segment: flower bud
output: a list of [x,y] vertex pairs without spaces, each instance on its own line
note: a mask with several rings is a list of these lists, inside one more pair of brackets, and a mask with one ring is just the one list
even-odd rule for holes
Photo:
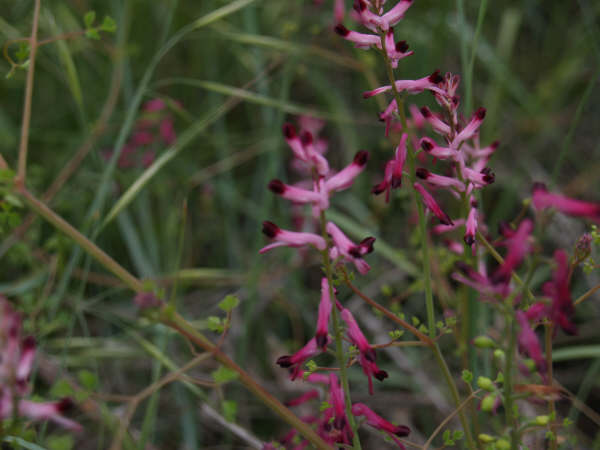
[[545,426],[549,424],[550,418],[548,415],[540,415],[535,418],[535,424],[541,426]]
[[481,403],[481,410],[485,412],[490,412],[493,410],[496,399],[496,395],[494,394],[489,394],[491,395],[486,395],[483,399]]
[[476,347],[481,348],[495,348],[496,344],[494,340],[487,336],[477,336],[473,341],[473,343]]
[[478,435],[478,438],[481,442],[486,443],[490,443],[495,441],[495,439],[493,436],[486,434],[482,433]]
[[494,384],[490,378],[479,376],[477,380],[477,383],[478,387],[487,391],[494,392],[495,388]]
[[508,450],[512,447],[511,446],[508,440],[504,439],[500,439],[496,441],[495,445],[497,450]]

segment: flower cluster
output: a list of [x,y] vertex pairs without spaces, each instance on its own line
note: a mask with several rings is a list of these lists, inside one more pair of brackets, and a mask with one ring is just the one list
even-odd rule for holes
[[0,297],[0,421],[17,416],[36,421],[52,421],[68,429],[77,431],[81,429],[80,425],[64,416],[65,412],[72,407],[71,399],[65,398],[56,402],[36,402],[25,399],[31,392],[31,386],[29,380],[35,358],[36,345],[35,340],[32,336],[22,337],[22,330],[21,317],[4,297]]
[[[163,146],[169,146],[175,143],[177,138],[175,132],[173,119],[167,110],[167,106],[163,100],[159,99],[154,99],[146,102],[142,107],[142,114],[135,124],[134,130],[122,150],[117,164],[119,168],[126,169],[137,167],[147,168],[154,162],[157,150]],[[104,152],[104,157],[109,159],[113,153],[110,149],[109,151]]]

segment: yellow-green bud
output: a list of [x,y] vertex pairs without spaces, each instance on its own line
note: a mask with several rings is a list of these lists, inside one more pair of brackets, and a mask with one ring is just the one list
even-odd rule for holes
[[540,415],[535,418],[535,424],[541,426],[545,426],[549,423],[550,419],[551,418],[547,415]]
[[473,343],[476,347],[481,348],[495,348],[496,344],[494,340],[487,336],[479,336],[475,338],[474,337]]
[[510,442],[505,439],[498,439],[495,444],[497,450],[509,450],[511,447]]
[[491,392],[494,391],[495,387],[491,379],[486,377],[480,376],[479,376],[477,380],[477,384],[480,388]]
[[482,399],[481,404],[481,410],[485,412],[489,412],[493,410],[494,404],[495,404],[496,396],[495,394],[489,394]]
[[495,358],[501,361],[504,361],[505,355],[504,351],[500,349],[496,349],[493,354]]
[[478,435],[478,438],[481,442],[486,443],[490,443],[494,441],[496,439],[492,436],[487,434],[484,434],[482,433]]

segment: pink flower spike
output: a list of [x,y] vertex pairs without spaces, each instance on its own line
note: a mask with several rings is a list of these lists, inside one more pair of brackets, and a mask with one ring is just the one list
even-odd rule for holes
[[295,127],[291,124],[285,123],[282,128],[284,137],[286,142],[293,152],[295,157],[305,162],[307,159],[304,148],[301,141],[296,132]]
[[33,420],[38,421],[50,420],[68,429],[75,431],[81,431],[82,429],[79,424],[63,416],[62,414],[71,408],[73,404],[71,400],[66,398],[58,402],[37,403],[25,400],[21,400],[18,404],[19,414],[26,416]]
[[343,25],[339,24],[334,27],[335,32],[345,39],[354,43],[357,48],[363,49],[367,49],[372,46],[376,46],[377,48],[381,48],[381,41],[378,35],[360,33],[350,30]]
[[443,187],[453,187],[462,193],[465,189],[465,185],[459,180],[455,178],[438,175],[431,172],[424,168],[416,168],[416,176],[424,180],[428,183],[432,185]]
[[534,361],[541,375],[544,377],[547,369],[546,361],[543,354],[539,340],[537,336],[531,327],[525,313],[522,311],[517,311],[515,316],[520,328],[518,335],[518,339],[519,347],[529,355]]
[[433,114],[428,107],[424,106],[419,110],[425,119],[432,127],[435,132],[442,135],[449,135],[451,132],[451,127],[447,124],[436,115]]
[[407,437],[410,433],[410,428],[403,425],[396,426],[386,421],[374,412],[363,403],[355,403],[352,407],[352,414],[355,416],[364,416],[368,425],[376,429],[386,432],[401,448],[405,448],[401,442],[396,437]]
[[573,199],[565,196],[548,192],[545,185],[541,183],[534,183],[533,190],[533,203],[536,209],[540,210],[546,208],[553,207],[564,214],[579,217],[586,217],[596,221],[600,221],[600,204]]
[[481,107],[476,110],[471,119],[464,129],[460,131],[454,139],[452,145],[454,148],[458,148],[459,145],[464,141],[472,138],[475,133],[477,133],[485,117],[486,113],[486,109]]
[[292,247],[299,247],[310,244],[314,246],[319,250],[324,250],[328,247],[325,241],[321,236],[312,233],[300,232],[295,232],[281,229],[273,223],[268,221],[264,221],[262,232],[268,237],[277,241],[277,242],[260,250],[259,253],[264,253],[274,247],[284,245]]
[[401,187],[403,168],[406,160],[407,152],[406,142],[408,138],[407,134],[403,133],[399,144],[395,153],[395,159],[388,161],[385,168],[384,175],[384,180],[380,183],[372,188],[372,193],[377,195],[385,191],[386,193],[386,202],[389,201],[390,190]]
[[475,235],[477,231],[477,207],[471,207],[465,226],[465,233],[464,240],[467,245],[472,246],[475,242]]
[[353,184],[354,180],[364,169],[369,158],[369,153],[363,150],[356,153],[352,163],[325,181],[325,190],[329,193],[333,191],[340,191],[348,188]]
[[293,355],[285,355],[278,358],[276,364],[283,368],[290,368],[290,377],[292,381],[296,379],[301,372],[301,365],[307,360],[322,352],[317,345],[316,339],[312,338],[308,343]]
[[414,189],[420,194],[426,207],[439,219],[442,224],[449,225],[453,225],[451,218],[441,209],[435,200],[424,187],[419,184],[415,182],[413,185]]
[[316,341],[318,346],[325,351],[328,339],[328,325],[332,307],[332,305],[329,286],[327,278],[323,277],[321,283],[321,298],[318,311],[318,317],[315,336]]
[[[444,95],[444,91],[437,86],[443,79],[439,74],[439,70],[429,76],[415,80],[398,80],[394,83],[398,92],[406,91],[411,94],[417,94],[422,92],[425,90],[429,90]],[[386,85],[371,91],[363,92],[363,98],[369,98],[387,91],[391,89],[391,85]]]
[[321,210],[327,209],[329,205],[328,198],[325,193],[317,192],[300,188],[284,184],[281,180],[275,179],[269,182],[268,187],[272,192],[282,197],[295,203],[305,204],[306,203],[311,203],[319,206]]

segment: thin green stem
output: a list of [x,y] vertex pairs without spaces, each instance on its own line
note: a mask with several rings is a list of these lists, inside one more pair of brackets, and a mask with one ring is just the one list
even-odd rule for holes
[[600,284],[595,286],[582,295],[576,299],[573,303],[576,306],[588,298],[595,292],[599,289],[600,289]]
[[[336,305],[333,303],[332,312],[332,323],[334,332],[335,348],[335,353],[340,369],[339,371],[341,380],[342,388],[344,392],[346,414],[353,433],[353,447],[358,450],[362,449],[361,445],[356,422],[351,410],[352,405],[345,360],[342,343],[342,330],[340,326],[338,314]],[[335,304],[335,298],[333,287],[332,269],[329,254],[329,242],[327,248],[322,252],[323,262],[326,277],[328,281],[329,295]],[[327,242],[326,221],[325,211],[321,211],[320,216],[321,230],[323,237]]]
[[509,346],[505,362],[504,385],[504,395],[506,422],[510,429],[511,450],[518,450],[518,432],[514,422],[513,391],[513,379],[512,381],[513,363],[514,356],[516,349],[516,329],[514,316],[511,311],[507,311],[506,315],[507,327],[507,331],[509,334]]
[[[545,341],[546,363],[548,369],[547,380],[547,385],[551,391],[553,384],[553,372],[552,349],[552,339],[554,331],[554,324],[550,321],[545,324]],[[557,448],[556,432],[554,424],[556,419],[556,413],[555,402],[553,396],[550,396],[548,408],[551,419],[549,428],[554,435],[554,437],[550,439],[550,450],[556,450]]]
[[477,23],[475,32],[472,43],[471,54],[469,65],[467,69],[467,78],[469,81],[466,94],[465,108],[467,113],[470,113],[472,109],[472,103],[473,94],[472,83],[474,66],[477,50],[478,42],[483,25],[487,4],[487,0],[481,0],[479,8]]

